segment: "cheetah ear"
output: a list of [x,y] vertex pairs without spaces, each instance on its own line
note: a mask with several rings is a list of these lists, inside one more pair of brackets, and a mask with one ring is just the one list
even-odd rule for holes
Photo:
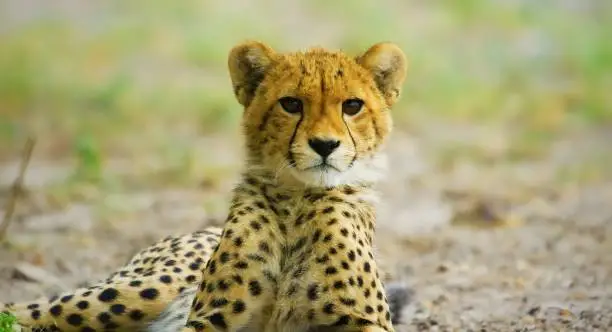
[[378,43],[372,46],[364,53],[356,58],[357,62],[371,73],[378,88],[385,99],[389,107],[393,105],[399,98],[406,75],[407,69],[407,60],[402,50],[396,44],[383,42],[384,43]]
[[240,104],[246,107],[251,103],[257,88],[264,78],[266,70],[271,63],[275,53],[270,47],[262,43],[254,41],[248,41],[235,46],[230,52],[228,60],[229,71],[235,95]]

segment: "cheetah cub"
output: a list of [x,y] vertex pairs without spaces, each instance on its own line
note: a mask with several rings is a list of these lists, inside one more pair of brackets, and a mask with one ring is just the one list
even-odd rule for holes
[[305,52],[281,54],[258,42],[248,42],[235,47],[229,55],[229,68],[235,95],[244,108],[243,128],[247,149],[246,171],[241,182],[235,189],[233,203],[219,243],[203,272],[203,280],[197,290],[193,289],[178,298],[149,328],[150,332],[174,331],[183,324],[186,308],[190,310],[184,331],[394,331],[389,306],[373,253],[376,193],[373,186],[385,172],[386,161],[382,149],[391,129],[390,107],[397,101],[406,73],[406,58],[395,44],[378,43],[356,58],[318,48]]
[[317,48],[295,53],[278,53],[260,42],[246,42],[233,48],[229,56],[229,71],[237,101],[244,106],[243,125],[247,156],[243,178],[234,189],[232,203],[223,229],[211,228],[183,236],[169,237],[143,250],[108,278],[90,286],[51,298],[25,303],[0,305],[0,310],[13,313],[21,326],[48,331],[146,331],[150,332],[237,331],[306,332],[321,331],[393,331],[407,290],[396,285],[384,289],[373,253],[376,193],[374,186],[386,171],[386,160],[382,150],[392,127],[390,108],[398,100],[406,72],[406,57],[395,44],[378,43],[357,57]]

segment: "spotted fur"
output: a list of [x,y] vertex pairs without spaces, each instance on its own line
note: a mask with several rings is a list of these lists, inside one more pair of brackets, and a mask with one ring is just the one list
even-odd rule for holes
[[[176,238],[169,238],[142,251],[121,269],[102,282],[52,299],[7,306],[24,326],[45,327],[53,331],[132,331],[146,328],[149,332],[192,331],[394,331],[393,323],[399,315],[401,291],[388,295],[382,283],[374,255],[375,203],[377,195],[373,185],[384,175],[386,163],[383,148],[391,129],[390,108],[398,99],[406,72],[406,60],[402,51],[392,43],[378,43],[357,57],[317,48],[303,52],[278,53],[260,42],[245,42],[232,49],[229,56],[229,70],[236,98],[244,107],[243,125],[247,156],[244,175],[234,190],[232,202],[223,231],[213,228]],[[392,313],[387,295],[395,309]]]

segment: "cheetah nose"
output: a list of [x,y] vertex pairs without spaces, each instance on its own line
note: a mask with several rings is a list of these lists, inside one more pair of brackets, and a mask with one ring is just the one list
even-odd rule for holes
[[331,154],[340,144],[340,141],[336,140],[327,140],[315,138],[313,139],[309,139],[308,142],[309,146],[322,157],[325,158]]

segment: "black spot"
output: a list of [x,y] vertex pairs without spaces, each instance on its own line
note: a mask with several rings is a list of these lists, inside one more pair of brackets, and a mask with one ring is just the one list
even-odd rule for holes
[[112,288],[107,288],[98,295],[98,300],[102,302],[110,302],[116,299],[119,294],[119,293],[116,289]]
[[111,315],[110,314],[106,312],[101,312],[97,317],[98,321],[102,323],[103,324],[109,323],[111,319]]
[[243,241],[241,237],[236,237],[233,241],[235,246],[237,247],[241,247],[243,243]]
[[247,258],[253,261],[261,262],[262,263],[266,263],[267,261],[263,256],[256,254],[249,254],[248,253]]
[[39,304],[35,303],[31,304],[29,304],[26,308],[30,310],[37,309],[39,308]]
[[192,305],[193,311],[197,312],[196,313],[200,311],[203,307],[204,306],[202,302],[198,301],[195,297],[193,302],[196,304]]
[[138,280],[134,280],[129,283],[129,286],[133,287],[137,287],[141,286],[142,282],[143,281]]
[[83,317],[81,315],[77,314],[71,314],[66,317],[66,319],[67,323],[73,326],[77,326],[81,325],[83,321]]
[[322,210],[323,213],[326,214],[332,213],[334,211],[334,207],[333,206],[329,206]]
[[135,321],[139,321],[143,319],[145,315],[141,310],[135,309],[130,312],[129,315],[130,318]]
[[333,314],[334,312],[334,304],[329,302],[325,304],[323,308],[323,312],[329,314]]
[[[241,285],[242,283],[243,285],[243,280],[241,276],[239,275],[233,275],[232,278],[236,283]],[[265,272],[264,270],[264,274],[265,276]]]
[[219,313],[216,313],[206,318],[212,323],[210,324],[212,324],[217,327],[223,329],[227,329],[227,325],[224,318],[223,314]]
[[256,221],[254,221],[254,220],[250,222],[250,224],[251,228],[255,230],[255,231],[259,231],[261,229],[261,225]]
[[354,306],[356,304],[356,300],[351,298],[340,297],[340,302],[347,306]]
[[348,237],[349,232],[346,228],[342,228],[340,231],[343,236]]
[[235,268],[240,269],[247,269],[248,267],[248,263],[244,261],[239,261],[234,264],[234,266]]
[[371,271],[371,267],[369,262],[365,262],[364,265],[364,270],[365,272],[369,272]]
[[362,326],[372,325],[373,323],[369,320],[362,318],[358,318],[356,321],[357,325]]
[[345,194],[350,195],[354,194],[356,192],[355,189],[354,189],[350,187],[345,187],[344,190],[343,190]]
[[199,331],[204,329],[205,325],[203,323],[196,321],[192,321],[194,320],[187,322],[186,326],[188,327],[192,327]]
[[172,282],[172,278],[168,275],[163,275],[159,277],[160,282],[164,283],[165,284],[170,284]]
[[314,233],[312,240],[312,243],[316,243],[320,238],[321,234],[322,233],[320,229],[317,229]]
[[259,282],[255,280],[251,280],[249,283],[248,287],[249,291],[252,296],[257,296],[261,294],[262,293],[262,289],[260,284]]
[[230,257],[229,253],[227,252],[223,252],[219,255],[219,259],[220,263],[225,263],[229,261]]
[[96,332],[96,330],[88,326],[83,326],[85,327],[82,327],[80,331],[83,332]]
[[38,320],[40,318],[41,314],[42,313],[38,310],[33,310],[31,313],[31,318],[35,320]]
[[370,314],[374,312],[373,306],[372,308],[370,305],[366,305],[365,308],[365,312],[368,314]]
[[335,326],[344,326],[349,324],[350,320],[350,316],[348,315],[343,315],[332,325]]
[[295,225],[296,226],[301,226],[303,224],[304,220],[304,216],[305,215],[301,214],[296,218]]
[[191,283],[196,281],[196,276],[194,275],[189,275],[184,279],[189,283]]
[[[223,298],[214,298],[214,299],[210,301],[210,306],[212,306],[214,308],[219,308],[224,306],[228,304],[229,302],[227,299]],[[197,308],[196,311],[199,311]]]
[[329,260],[329,256],[327,255],[322,255],[324,256],[317,257],[316,260],[317,263],[322,263],[320,264],[327,262]]
[[73,297],[73,295],[65,295],[67,296],[63,296],[60,300],[62,303],[66,303],[70,301]]
[[349,270],[350,268],[349,264],[345,261],[342,261],[341,263],[342,267],[346,270]]
[[259,249],[264,252],[268,254],[272,253],[271,252],[270,248],[268,244],[262,241],[262,242],[259,243]]
[[337,273],[338,272],[336,268],[332,266],[330,266],[325,269],[325,274],[328,275],[333,275]]
[[148,300],[152,300],[156,299],[159,295],[159,291],[157,289],[153,288],[146,288],[146,289],[141,290],[139,294],[142,299]]
[[236,300],[233,304],[233,313],[241,313],[245,311],[246,307],[245,303],[241,300]]
[[334,282],[333,287],[336,289],[341,289],[345,287],[345,285],[343,281],[339,280],[338,280]]
[[220,279],[217,284],[217,286],[220,290],[225,291],[225,290],[229,289],[230,285],[226,280],[222,279]]
[[82,310],[84,310],[88,308],[89,308],[89,302],[87,301],[80,301],[76,303],[76,307]]
[[53,316],[58,317],[56,316],[60,316],[63,310],[62,306],[60,305],[54,305],[49,309],[49,313]]
[[[189,267],[191,270],[196,271],[200,269],[201,265],[201,263],[199,262],[194,262],[190,264]],[[214,260],[212,260],[211,262],[211,266],[213,264]]]
[[125,305],[121,304],[114,304],[110,306],[110,310],[113,314],[120,315],[124,313],[126,309]]
[[214,274],[216,271],[216,261],[214,260],[210,260],[208,264],[208,269],[210,274]]
[[118,328],[120,326],[116,323],[114,322],[110,322],[104,325],[104,330],[109,331],[111,331]]

